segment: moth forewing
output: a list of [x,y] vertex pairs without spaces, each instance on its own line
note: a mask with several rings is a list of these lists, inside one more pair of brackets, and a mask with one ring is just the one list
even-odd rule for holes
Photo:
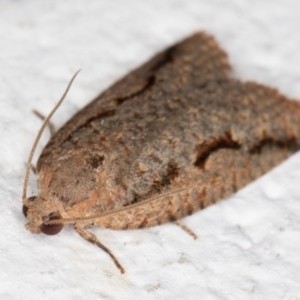
[[[26,189],[32,154],[31,152],[27,168],[23,196],[23,200],[28,220],[27,228],[34,233],[43,232],[46,225],[51,233],[57,233],[65,223],[72,223],[76,231],[85,239],[101,248],[110,255],[121,272],[123,268],[109,249],[86,229],[92,225],[117,230],[143,228],[174,221],[193,236],[193,232],[178,220],[227,197],[279,164],[300,148],[300,103],[287,99],[276,90],[253,82],[242,82],[230,77],[230,66],[226,54],[211,36],[200,32],[154,56],[151,60],[116,83],[80,111],[53,135],[41,154],[37,164],[40,195],[34,198],[26,198]],[[46,120],[48,121],[54,112],[56,107]],[[41,130],[47,125],[45,121]],[[38,138],[33,147],[34,152]]]

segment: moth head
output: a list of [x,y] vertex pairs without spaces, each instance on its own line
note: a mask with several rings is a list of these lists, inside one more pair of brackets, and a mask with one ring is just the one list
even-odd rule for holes
[[42,232],[48,235],[53,235],[59,233],[63,227],[63,223],[51,224],[47,223],[61,218],[61,214],[64,210],[60,206],[57,200],[53,199],[44,199],[39,196],[34,196],[27,198],[27,188],[31,166],[32,159],[37,145],[44,130],[52,116],[57,109],[65,98],[70,87],[75,78],[80,70],[78,70],[73,76],[70,81],[66,89],[61,98],[55,106],[50,113],[45,119],[38,133],[29,155],[27,163],[24,182],[23,187],[22,199],[23,203],[23,212],[25,216],[29,222],[25,225],[28,230],[32,233],[40,233]]
[[28,223],[25,226],[30,232],[35,234],[42,233],[49,235],[54,235],[60,232],[63,228],[63,224],[48,224],[48,222],[52,220],[61,218],[62,208],[58,205],[57,201],[51,200],[46,200],[38,196],[33,196],[23,200],[23,212],[24,216],[28,219]]

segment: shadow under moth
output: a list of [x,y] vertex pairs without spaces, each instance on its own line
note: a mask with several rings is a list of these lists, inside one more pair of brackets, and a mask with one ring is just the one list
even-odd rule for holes
[[27,198],[26,191],[32,156],[40,135],[67,92],[46,119],[40,131],[28,161],[23,192],[23,211],[28,220],[26,228],[33,233],[57,234],[66,223],[71,223],[76,231],[85,239],[101,248],[111,256],[119,270],[123,273],[124,269],[110,250],[99,241],[96,236],[87,230],[92,226],[119,230],[143,228],[174,221],[189,233],[196,235],[178,220],[227,197],[279,164],[300,148],[300,102],[288,100],[275,89],[252,82],[242,82],[229,76],[231,70],[226,54],[212,37],[201,31],[156,55],[149,61],[120,80],[81,110],[53,135],[39,157],[36,168],[39,190],[39,195]]

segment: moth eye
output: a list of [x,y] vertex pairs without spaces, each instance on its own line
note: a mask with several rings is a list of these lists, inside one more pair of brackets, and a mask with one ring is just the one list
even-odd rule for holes
[[28,211],[28,207],[24,205],[23,205],[22,209],[23,213],[23,215],[27,218]]
[[[40,229],[44,234],[49,235],[54,235],[59,233],[62,229],[64,225],[62,224],[47,224],[43,223],[40,227]],[[49,216],[45,217],[43,217],[43,220],[47,219],[50,220],[59,219],[60,217],[60,215],[56,213],[51,213]]]
[[[22,210],[25,217],[27,218],[27,216],[29,208],[27,206],[23,205]],[[26,199],[31,202],[35,201],[37,197],[36,196],[32,196]]]
[[63,226],[63,224],[58,224],[50,225],[42,224],[40,228],[43,233],[47,235],[53,235],[57,234],[62,230]]

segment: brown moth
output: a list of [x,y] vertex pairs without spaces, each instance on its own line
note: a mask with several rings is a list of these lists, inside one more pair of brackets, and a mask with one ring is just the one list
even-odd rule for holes
[[[75,229],[83,238],[105,250],[113,259],[120,271],[125,272],[110,250],[98,241],[97,237],[86,229],[93,226],[118,230],[143,228],[176,221],[227,197],[279,164],[300,148],[300,104],[295,101],[290,101],[276,90],[253,82],[242,82],[230,77],[230,66],[226,54],[211,36],[200,32],[156,55],[151,60],[116,83],[79,112],[52,136],[37,162],[39,196],[26,198],[26,189],[30,167],[27,168],[23,197],[23,209],[28,221],[26,228],[33,233],[57,234],[65,223],[72,223]],[[33,152],[40,136],[57,106],[46,119],[34,145]],[[33,156],[31,152],[28,164],[29,167]],[[182,223],[177,223],[192,234]]]

